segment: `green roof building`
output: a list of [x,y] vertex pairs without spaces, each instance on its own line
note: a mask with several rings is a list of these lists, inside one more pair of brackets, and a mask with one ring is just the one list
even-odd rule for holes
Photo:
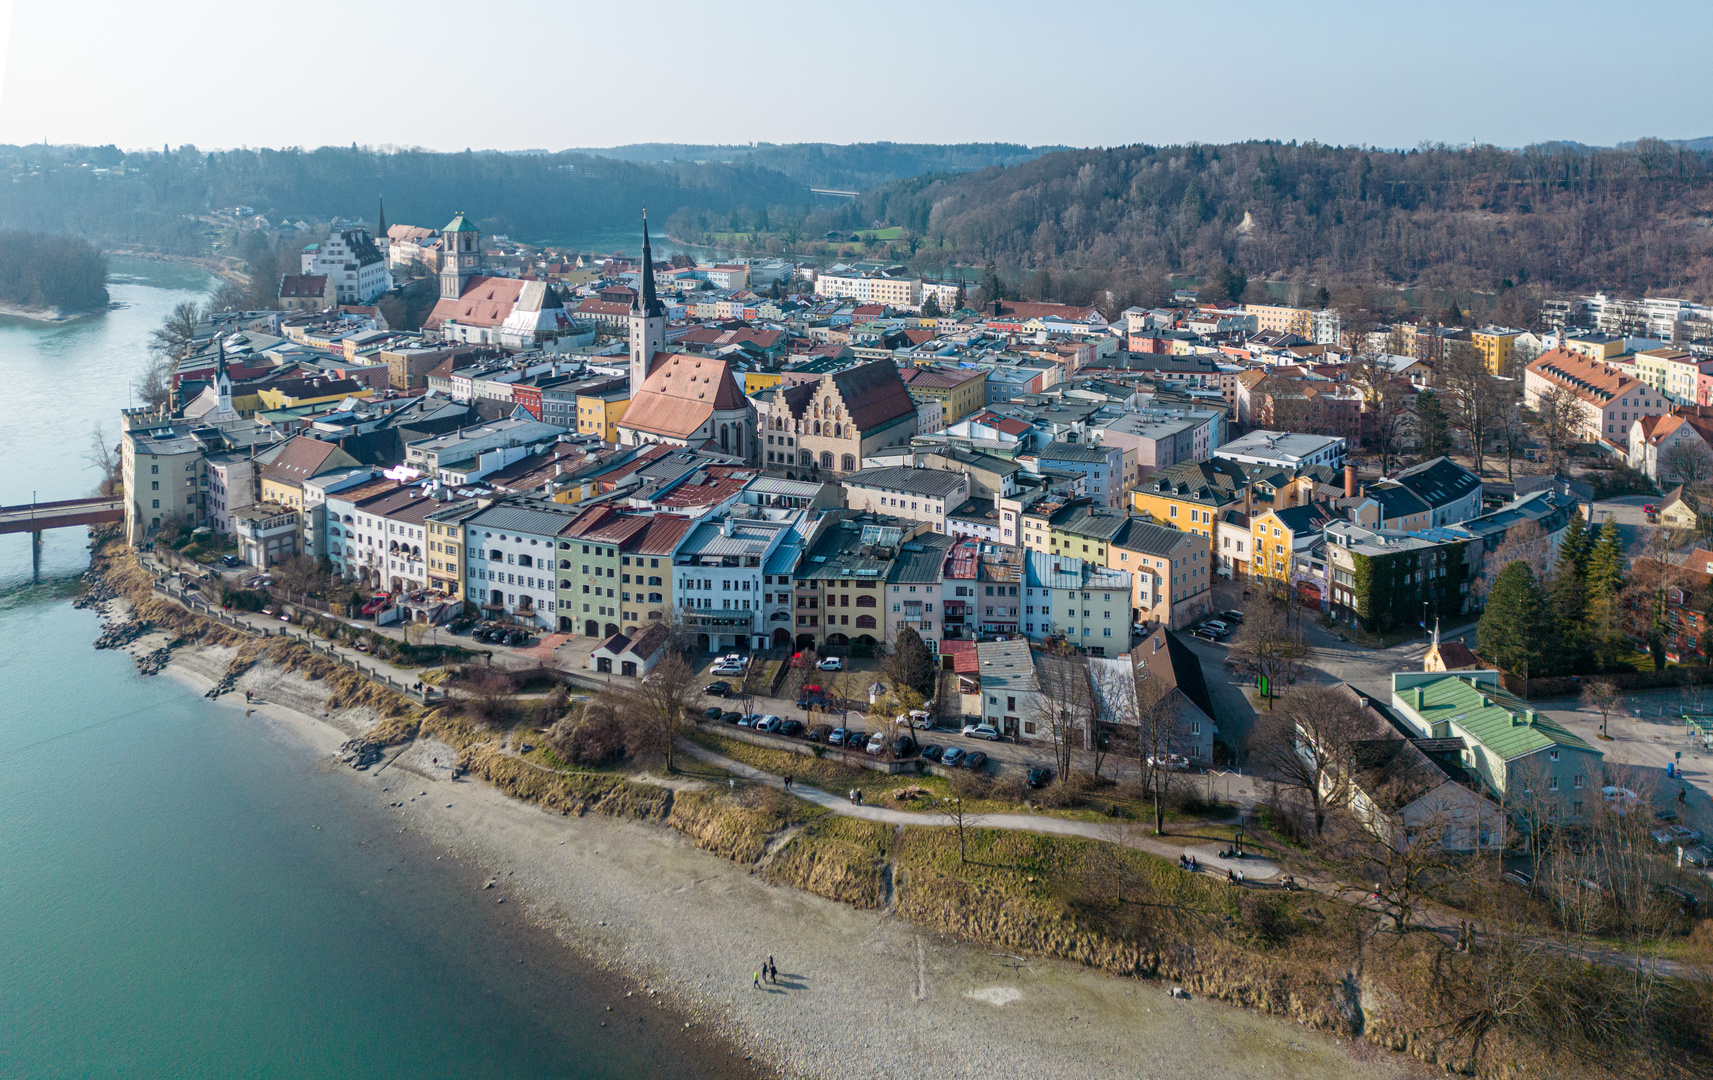
[[1425,751],[1457,755],[1457,763],[1480,780],[1494,799],[1517,815],[1537,814],[1549,820],[1578,818],[1591,808],[1603,783],[1603,753],[1534,707],[1503,690],[1497,671],[1393,673],[1392,705],[1397,715],[1414,734]]

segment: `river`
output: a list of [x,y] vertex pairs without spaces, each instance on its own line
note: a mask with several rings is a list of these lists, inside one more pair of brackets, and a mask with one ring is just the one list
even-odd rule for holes
[[[475,869],[396,831],[350,779],[275,727],[247,719],[242,708],[212,703],[170,678],[138,676],[127,655],[90,649],[98,621],[68,603],[73,578],[87,563],[83,530],[63,530],[47,539],[41,582],[32,582],[27,540],[8,536],[0,558],[0,806],[0,1074],[10,1077],[573,1078],[754,1076],[739,1053],[685,1040],[656,1010],[626,1008],[622,986],[480,890]],[[177,301],[204,297],[212,282],[198,270],[115,260],[110,288],[120,308],[69,325],[0,322],[0,502],[80,495],[96,481],[84,452],[96,422],[114,434],[149,332]]]

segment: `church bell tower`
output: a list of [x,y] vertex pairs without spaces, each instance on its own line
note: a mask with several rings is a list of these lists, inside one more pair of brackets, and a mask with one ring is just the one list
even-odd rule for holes
[[479,229],[460,212],[442,231],[442,251],[440,271],[440,299],[458,299],[463,293],[469,280],[478,274],[481,268],[481,247]]
[[650,366],[655,354],[665,350],[667,320],[664,305],[657,299],[653,274],[651,248],[645,210],[643,217],[644,230],[640,287],[628,317],[631,370],[631,392],[634,397],[648,377]]

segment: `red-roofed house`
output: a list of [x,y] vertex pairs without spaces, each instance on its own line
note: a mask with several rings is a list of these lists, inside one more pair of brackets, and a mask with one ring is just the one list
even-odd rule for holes
[[1525,406],[1538,412],[1542,396],[1556,389],[1570,395],[1576,406],[1580,421],[1578,435],[1591,441],[1602,440],[1622,453],[1628,451],[1632,423],[1647,415],[1660,415],[1670,411],[1670,405],[1659,391],[1601,362],[1565,348],[1558,348],[1543,354],[1527,366],[1524,373]]
[[280,308],[286,311],[307,311],[318,312],[337,305],[337,289],[328,275],[299,274],[282,276],[278,296]]
[[823,375],[817,379],[779,388],[772,396],[762,420],[764,465],[795,476],[798,469],[811,474],[855,472],[862,467],[862,459],[888,446],[908,446],[917,431],[917,408],[892,361],[880,360]]
[[713,357],[656,352],[646,381],[633,394],[629,405],[617,425],[621,445],[640,446],[649,443],[695,448],[708,448],[754,460],[753,409],[734,378],[729,362]]
[[1713,421],[1696,416],[1674,415],[1650,415],[1631,422],[1629,430],[1629,465],[1659,485],[1704,479],[1713,471]]

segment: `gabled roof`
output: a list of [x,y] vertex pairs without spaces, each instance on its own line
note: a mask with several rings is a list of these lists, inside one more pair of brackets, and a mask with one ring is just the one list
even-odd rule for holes
[[1490,683],[1478,683],[1473,676],[1449,674],[1420,684],[1424,704],[1414,707],[1411,690],[1401,691],[1394,697],[1432,726],[1451,723],[1507,761],[1556,746],[1600,754],[1598,750],[1547,715]]
[[1439,508],[1466,497],[1480,488],[1482,482],[1474,473],[1446,457],[1442,456],[1428,460],[1397,473],[1392,480],[1408,489],[1431,508]]
[[635,393],[618,426],[670,437],[689,439],[704,425],[716,410],[739,410],[747,407],[747,401],[737,384],[727,361],[706,356],[656,353],[651,372],[640,390]]
[[438,300],[424,324],[424,329],[437,329],[450,319],[464,325],[489,327],[501,325],[512,312],[526,283],[523,279],[478,276],[468,279],[459,298]]
[[890,361],[882,360],[850,368],[832,375],[831,379],[842,398],[853,425],[861,432],[876,431],[906,416],[915,417],[917,409],[898,373],[897,367]]
[[1215,716],[1199,660],[1174,632],[1160,627],[1130,653],[1136,664],[1167,687],[1175,688],[1212,722]]
[[[299,434],[287,440],[261,470],[261,477],[279,482],[300,484],[304,480],[330,468],[354,464],[335,444]],[[328,463],[338,454],[338,459]]]

